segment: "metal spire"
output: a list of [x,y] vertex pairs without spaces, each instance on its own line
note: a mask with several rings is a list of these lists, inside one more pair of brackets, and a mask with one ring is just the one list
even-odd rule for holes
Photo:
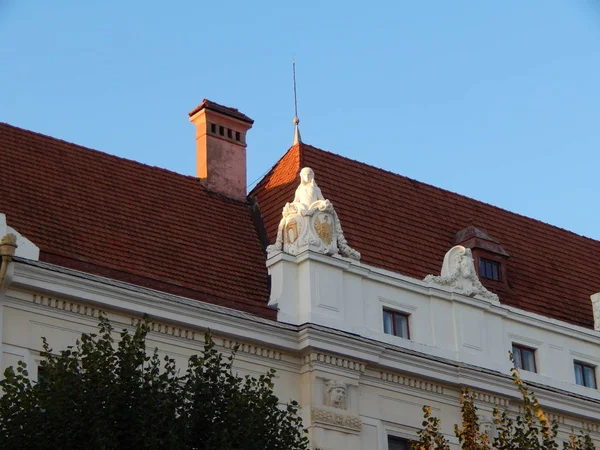
[[293,78],[294,96],[294,100],[295,116],[293,122],[295,126],[294,139],[294,145],[302,142],[299,129],[299,123],[300,121],[298,117],[297,101],[296,80],[295,64],[295,60],[293,60]]

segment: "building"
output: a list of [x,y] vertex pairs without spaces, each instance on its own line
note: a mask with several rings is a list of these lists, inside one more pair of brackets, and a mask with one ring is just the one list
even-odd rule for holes
[[[246,192],[246,135],[254,121],[238,111],[206,100],[189,115],[195,127],[198,177],[183,176],[0,123],[0,235],[3,239],[0,278],[1,368],[25,359],[35,378],[43,335],[58,349],[73,344],[81,332],[94,330],[100,309],[119,327],[130,327],[144,314],[150,314],[154,324],[150,345],[175,358],[180,366],[203,346],[203,333],[210,327],[222,352],[241,344],[235,367],[242,374],[259,374],[271,367],[277,369],[276,392],[282,401],[297,398],[313,445],[324,449],[402,449],[421,427],[423,405],[430,404],[453,443],[453,425],[459,417],[459,396],[463,386],[475,390],[484,423],[496,405],[516,411],[519,397],[510,380],[508,351],[515,351],[524,379],[531,384],[545,408],[558,423],[561,437],[582,429],[600,441],[600,395],[596,383],[600,354],[600,264],[600,242],[304,144],[299,138],[247,197]],[[9,234],[16,236],[16,251],[12,243]]]

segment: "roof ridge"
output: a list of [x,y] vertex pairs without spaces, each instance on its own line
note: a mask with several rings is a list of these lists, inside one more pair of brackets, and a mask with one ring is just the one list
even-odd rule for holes
[[[326,150],[304,143],[298,144],[310,150],[324,153],[358,164],[405,179],[417,184],[469,200],[477,203],[481,205],[485,205],[490,207],[533,222],[539,223],[570,234],[599,244],[600,240],[595,239],[538,219],[494,205],[490,203],[470,197],[460,193],[411,178],[405,175],[399,174],[386,169],[381,168],[371,164],[360,161]],[[301,151],[301,157],[305,153]]]

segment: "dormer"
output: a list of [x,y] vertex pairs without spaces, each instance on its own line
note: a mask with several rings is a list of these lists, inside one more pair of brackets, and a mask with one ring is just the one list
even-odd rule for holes
[[507,278],[507,263],[510,256],[500,243],[489,235],[486,231],[472,225],[456,233],[453,242],[454,245],[460,245],[471,249],[472,254],[479,279],[485,286],[494,289],[507,290],[509,286]]

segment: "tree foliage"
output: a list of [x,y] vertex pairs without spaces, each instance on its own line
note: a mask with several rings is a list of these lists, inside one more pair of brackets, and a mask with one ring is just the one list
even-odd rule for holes
[[274,369],[259,377],[240,377],[232,372],[233,356],[225,357],[216,349],[211,336],[207,333],[203,352],[190,358],[187,370],[182,374],[171,357],[160,358],[157,351],[148,354],[145,341],[149,330],[147,322],[140,322],[133,333],[123,330],[117,343],[113,337],[113,327],[106,318],[100,317],[99,334],[83,334],[74,346],[55,354],[43,339],[44,359],[40,365],[42,377],[36,382],[30,382],[25,364],[20,362],[16,369],[8,368],[0,385],[5,394],[0,399],[0,449],[89,449],[93,450],[130,449],[171,449],[272,450],[308,449],[308,440],[298,410],[298,404],[292,400],[283,410],[273,392]]
[[[512,381],[519,391],[523,402],[520,415],[512,416],[508,411],[495,407],[493,415],[496,428],[496,436],[491,436],[481,429],[473,393],[468,390],[463,391],[461,397],[461,411],[462,423],[454,427],[455,434],[462,450],[558,450],[561,446],[557,438],[558,430],[558,425],[547,418],[534,393],[527,388],[520,377],[518,369],[512,368]],[[417,450],[449,450],[449,443],[445,436],[440,430],[440,420],[431,415],[431,407],[425,406],[423,428],[419,433],[419,440],[412,443],[412,449]],[[568,441],[562,444],[563,450],[595,450],[594,444],[589,435],[579,435],[571,434]]]

